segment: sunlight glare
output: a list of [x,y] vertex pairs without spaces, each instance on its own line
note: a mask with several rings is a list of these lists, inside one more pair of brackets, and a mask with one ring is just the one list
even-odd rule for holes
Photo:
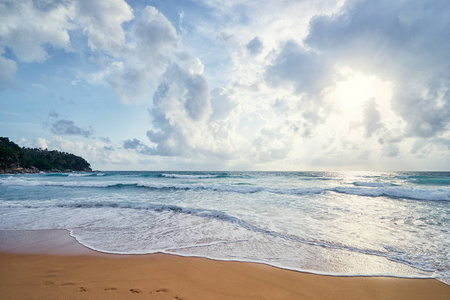
[[337,112],[348,120],[357,121],[361,120],[364,110],[364,104],[371,99],[375,99],[378,108],[384,110],[390,110],[390,101],[392,94],[392,87],[390,82],[381,80],[381,79],[373,75],[368,75],[346,68],[339,72],[343,79],[337,83],[335,88],[331,95],[331,99],[335,105]]

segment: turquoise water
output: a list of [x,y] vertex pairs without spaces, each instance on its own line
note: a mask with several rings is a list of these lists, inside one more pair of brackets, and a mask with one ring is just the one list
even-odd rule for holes
[[429,277],[448,282],[450,277],[450,173],[446,172],[99,172],[93,173],[0,175],[0,229],[66,229],[83,245],[99,251],[111,253],[146,253],[163,252],[181,255],[207,257],[216,259],[259,262],[285,268],[322,274],[415,277]]

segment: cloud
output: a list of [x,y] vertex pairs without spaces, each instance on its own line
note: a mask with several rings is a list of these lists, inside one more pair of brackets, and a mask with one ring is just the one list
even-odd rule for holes
[[56,111],[53,110],[49,111],[49,112],[48,116],[52,118],[58,118],[59,116],[59,115]]
[[284,43],[273,61],[266,69],[265,78],[267,83],[273,87],[293,87],[294,92],[297,94],[305,93],[314,95],[317,94],[331,83],[331,66],[328,62],[326,57],[310,50],[306,50],[293,40],[289,40]]
[[99,140],[105,143],[110,144],[112,143],[111,139],[108,137],[99,137]]
[[190,152],[195,149],[200,150],[206,141],[201,139],[205,132],[205,122],[212,113],[209,88],[205,78],[199,74],[193,74],[187,70],[183,69],[177,64],[173,64],[167,69],[163,80],[153,98],[153,109],[150,111],[153,119],[153,124],[156,129],[147,131],[147,135],[152,143],[157,144],[156,153],[164,156],[179,155]]
[[219,87],[211,91],[211,105],[213,112],[210,118],[214,121],[227,119],[232,110],[236,108],[237,103],[231,100],[227,94],[225,89]]
[[52,2],[48,2],[26,0],[22,1],[9,1],[0,3],[0,18],[4,25],[0,34],[0,45],[10,48],[19,61],[26,62],[40,62],[45,61],[48,57],[48,53],[45,45],[71,51],[71,45],[68,30],[74,29],[74,25],[69,20],[74,14],[74,6],[69,2],[63,1],[58,3]]
[[329,16],[320,16],[313,19],[310,24],[310,32],[305,41],[308,46],[328,57],[336,64],[344,64],[354,69],[375,74],[394,83],[392,106],[395,111],[407,124],[403,133],[404,137],[434,137],[446,131],[450,123],[450,95],[448,91],[450,87],[450,42],[447,38],[450,34],[450,20],[448,16],[450,9],[450,3],[443,1],[431,1],[425,2],[417,0],[402,2],[364,0],[366,1],[348,1],[339,13]]
[[263,128],[260,133],[260,135],[253,140],[252,146],[256,148],[253,152],[256,154],[255,161],[259,163],[269,162],[275,160],[286,159],[292,148],[294,144],[294,140],[292,137],[298,133],[299,127],[294,123],[290,121],[286,121],[279,126],[272,128]]
[[83,129],[75,125],[73,121],[69,120],[59,119],[61,120],[58,120],[50,126],[50,131],[55,134],[60,135],[78,135],[83,136],[87,138],[89,138],[93,136],[93,131],[91,127],[88,129]]
[[18,142],[19,145],[23,147],[33,148],[48,149],[49,147],[52,143],[51,141],[46,139],[46,138],[39,137],[31,141],[29,141],[24,138],[21,138]]
[[247,43],[246,46],[247,50],[253,55],[257,55],[261,53],[263,49],[263,44],[259,37],[255,36],[252,40]]
[[[0,3],[0,18],[4,25],[0,33],[0,49],[9,48],[17,61],[29,63],[34,62],[44,62],[52,55],[48,54],[54,49],[61,49],[67,52],[74,52],[71,42],[71,35],[76,35],[76,31],[83,31],[87,36],[91,50],[100,50],[109,55],[116,55],[124,51],[126,39],[122,24],[133,19],[132,10],[124,0],[107,0],[91,1],[87,0],[71,1],[40,1],[24,0],[22,1],[9,1]],[[0,87],[6,84],[10,86],[17,68],[13,60],[0,57],[1,72],[0,77]]]
[[126,149],[130,149],[142,154],[149,155],[153,154],[155,152],[154,149],[153,149],[148,146],[144,144],[139,140],[138,139],[134,139],[132,140],[128,139],[123,142],[123,148]]
[[126,40],[122,24],[133,19],[133,15],[132,10],[128,4],[122,0],[98,0],[94,1],[86,0],[79,0],[76,9],[77,14],[76,19],[81,25],[88,36],[88,43],[92,50],[101,49],[108,53],[115,54],[123,50]]
[[382,128],[383,128],[383,124],[381,122],[381,115],[376,105],[375,99],[372,98],[365,102],[363,114],[364,114],[363,121],[364,126],[365,130],[365,137],[370,138],[374,132],[375,133],[378,130]]
[[133,32],[141,47],[143,47],[147,50],[151,50],[150,53],[161,52],[167,47],[176,47],[179,41],[176,30],[170,21],[161,13],[155,8],[151,6],[147,6],[142,12],[142,18],[135,24]]
[[34,147],[43,149],[47,149],[50,147],[48,146],[50,143],[52,143],[44,138],[37,138],[33,143]]
[[65,139],[59,136],[55,136],[52,138],[51,145],[52,149],[72,153],[80,156],[86,159],[91,165],[94,170],[101,165],[103,170],[112,170],[123,169],[128,170],[131,164],[136,162],[137,160],[136,156],[129,152],[119,149],[115,149],[111,146],[107,146],[101,142],[87,143],[80,141],[73,142]]
[[[59,3],[44,2],[40,1],[25,0],[23,1],[2,1],[0,4],[0,19],[2,23],[2,27],[0,31],[0,89],[10,88],[15,86],[15,75],[17,71],[17,66],[16,61],[25,62],[44,62],[49,56],[47,49],[53,48],[56,49],[63,49],[66,51],[72,51],[68,30],[75,28],[69,19],[73,12],[71,6],[63,2]],[[11,58],[4,57],[5,48],[11,49]]]
[[139,18],[135,20],[128,33],[128,37],[129,41],[118,51],[108,50],[108,53],[112,53],[113,57],[108,59],[112,60],[108,66],[101,72],[96,75],[97,80],[101,81],[105,80],[109,83],[120,100],[125,103],[137,103],[147,101],[155,91],[159,81],[166,69],[176,58],[178,54],[178,47],[180,39],[177,35],[176,30],[167,18],[154,7],[148,6],[142,10]]
[[385,145],[383,151],[383,155],[390,157],[397,157],[400,153],[399,147],[393,144],[387,144],[389,145]]

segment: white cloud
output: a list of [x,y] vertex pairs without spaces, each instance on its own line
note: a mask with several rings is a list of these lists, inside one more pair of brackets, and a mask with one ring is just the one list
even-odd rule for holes
[[61,48],[67,51],[71,51],[70,39],[68,30],[73,29],[74,25],[68,20],[74,17],[74,6],[67,2],[61,2],[57,3],[51,2],[46,3],[27,0],[22,1],[8,1],[0,3],[0,18],[2,21],[0,27],[0,45],[10,48],[19,61],[26,62],[31,62],[35,61],[40,62],[45,61],[48,57],[48,53],[44,45],[49,45],[55,48]]
[[76,7],[77,11],[76,21],[80,23],[84,31],[86,31],[88,35],[88,43],[92,50],[96,50],[98,48],[112,54],[120,53],[125,45],[126,39],[122,24],[133,19],[133,14],[131,9],[125,1],[121,0],[98,0],[94,1],[88,0],[79,0]]
[[[125,103],[141,103],[149,101],[157,86],[161,77],[168,65],[177,60],[177,56],[179,51],[178,46],[180,39],[177,35],[176,30],[163,14],[153,7],[148,6],[142,10],[139,18],[135,20],[128,34],[126,44],[124,38],[117,39],[103,44],[112,45],[105,48],[107,54],[112,55],[112,57],[106,57],[110,62],[108,66],[94,77],[97,82],[107,81],[121,101]],[[120,26],[119,37],[123,35],[123,29],[117,21],[114,26]],[[119,44],[120,47],[116,47],[114,43]]]
[[205,124],[212,112],[210,101],[210,94],[208,85],[204,77],[199,74],[193,74],[183,69],[178,64],[174,64],[167,69],[163,80],[154,96],[152,114],[154,127],[158,130],[148,130],[147,135],[152,142],[157,144],[156,153],[163,155],[181,155],[183,154],[192,155],[195,150],[201,151],[208,148],[208,141],[210,137]]
[[38,138],[34,140],[33,145],[36,148],[47,149],[49,148],[49,144],[51,144],[52,143],[44,138]]

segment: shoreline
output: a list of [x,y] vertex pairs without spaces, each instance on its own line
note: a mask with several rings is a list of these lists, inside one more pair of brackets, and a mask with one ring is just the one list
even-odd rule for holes
[[259,263],[228,261],[219,261],[206,258],[181,256],[161,253],[136,255],[108,254],[94,251],[83,246],[70,236],[68,230],[43,230],[11,231],[0,231],[0,294],[5,295],[5,299],[128,299],[132,298],[161,299],[346,299],[449,299],[450,286],[434,279],[415,279],[391,277],[363,277],[318,275],[283,269]]
[[[142,256],[159,254],[184,258],[196,258],[222,262],[244,263],[259,264],[283,270],[319,276],[342,277],[375,278],[423,279],[431,279],[439,281],[449,286],[450,284],[442,281],[438,278],[422,276],[411,276],[376,274],[377,275],[357,274],[344,274],[328,273],[311,270],[298,269],[274,265],[267,262],[259,261],[219,258],[196,255],[186,255],[162,251],[158,251],[147,253],[120,253],[103,251],[91,248],[78,241],[69,229],[55,229],[3,230],[0,229],[0,252],[8,252],[22,254],[66,255],[80,255],[97,256],[101,255],[114,256]],[[5,240],[8,235],[16,238]]]

